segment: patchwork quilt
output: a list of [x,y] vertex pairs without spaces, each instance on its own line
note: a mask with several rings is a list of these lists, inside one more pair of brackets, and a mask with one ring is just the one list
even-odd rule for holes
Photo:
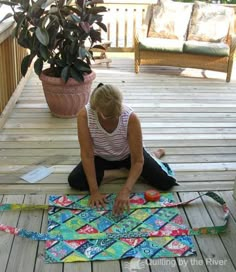
[[47,263],[84,261],[105,260],[114,260],[132,257],[141,258],[180,257],[196,255],[191,236],[186,235],[176,236],[164,236],[162,237],[148,236],[148,233],[172,233],[180,231],[187,231],[188,227],[184,225],[183,220],[177,207],[163,207],[175,201],[172,193],[162,193],[159,202],[148,202],[145,200],[144,193],[133,193],[130,197],[130,211],[118,216],[112,215],[112,209],[116,194],[111,194],[107,195],[108,203],[106,209],[99,210],[95,208],[88,207],[89,195],[51,195],[49,198],[48,227],[48,234],[57,235],[63,235],[64,239],[60,241],[52,240],[46,241],[46,255],[45,259]]

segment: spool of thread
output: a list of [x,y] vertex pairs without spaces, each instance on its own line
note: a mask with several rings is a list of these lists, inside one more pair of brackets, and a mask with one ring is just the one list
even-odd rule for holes
[[157,190],[151,189],[152,190],[147,190],[144,195],[146,200],[149,201],[158,201],[160,198],[160,194]]

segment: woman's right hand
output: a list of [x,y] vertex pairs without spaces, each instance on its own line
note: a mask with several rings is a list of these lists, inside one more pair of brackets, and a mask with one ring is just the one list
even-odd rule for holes
[[89,206],[93,207],[97,207],[98,209],[102,207],[105,209],[106,209],[106,205],[107,201],[106,196],[102,194],[98,191],[94,193],[91,193],[91,195],[89,201]]

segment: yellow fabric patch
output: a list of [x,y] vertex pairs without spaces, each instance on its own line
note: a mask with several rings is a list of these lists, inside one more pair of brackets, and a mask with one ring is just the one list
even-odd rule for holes
[[196,1],[193,8],[193,14],[191,18],[189,27],[188,36],[187,40],[192,40],[210,42],[226,42],[229,30],[231,19],[234,15],[234,9],[215,4],[212,4]]
[[169,0],[160,0],[159,4],[153,5],[153,14],[151,19],[150,26],[148,32],[148,37],[162,38],[171,39],[185,40],[187,31],[188,25],[192,11],[193,3],[186,3],[176,2]]

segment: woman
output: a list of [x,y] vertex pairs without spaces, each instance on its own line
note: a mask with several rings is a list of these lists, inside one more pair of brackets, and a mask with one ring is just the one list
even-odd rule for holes
[[[136,181],[141,176],[151,185],[161,190],[167,190],[177,184],[170,168],[167,164],[160,161],[152,156],[143,148],[141,126],[139,120],[133,109],[122,103],[123,100],[121,91],[113,85],[107,85],[99,84],[97,88],[92,92],[90,99],[90,103],[79,112],[77,121],[78,127],[78,135],[81,153],[81,161],[68,177],[68,181],[71,187],[80,190],[89,190],[91,195],[89,203],[92,206],[101,206],[105,207],[106,200],[104,195],[99,192],[99,186],[104,176],[104,170],[126,168],[130,170],[126,181],[117,196],[113,208],[113,214],[121,214],[125,209],[129,210],[129,196]],[[164,154],[164,150],[160,149],[154,154],[159,158]]]

